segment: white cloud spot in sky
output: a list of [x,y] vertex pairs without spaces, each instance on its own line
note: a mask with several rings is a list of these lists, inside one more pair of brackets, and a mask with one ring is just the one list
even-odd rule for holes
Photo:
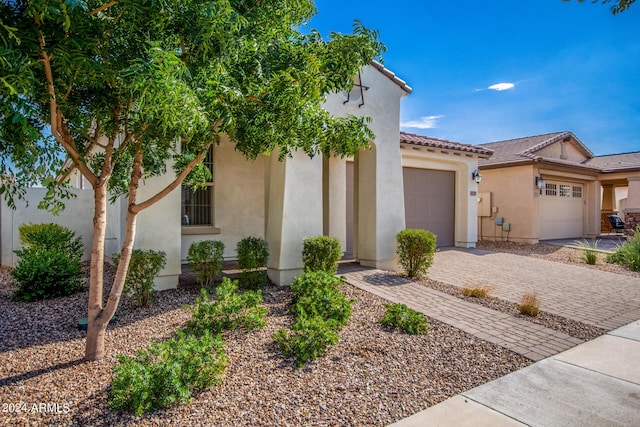
[[417,120],[412,120],[400,123],[400,127],[411,128],[424,129],[428,129],[435,128],[437,120],[445,116],[441,115],[436,115],[432,116],[425,116],[421,117]]
[[513,83],[498,83],[488,87],[488,89],[492,90],[501,91],[513,89],[516,85]]

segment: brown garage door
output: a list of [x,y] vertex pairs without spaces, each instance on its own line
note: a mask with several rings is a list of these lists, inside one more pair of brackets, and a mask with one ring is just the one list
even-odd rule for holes
[[406,228],[418,228],[428,230],[436,234],[438,247],[454,246],[455,196],[455,173],[451,171],[442,171],[426,169],[403,168]]

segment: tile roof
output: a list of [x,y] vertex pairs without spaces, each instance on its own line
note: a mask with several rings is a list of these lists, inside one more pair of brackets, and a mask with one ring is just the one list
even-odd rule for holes
[[372,61],[371,66],[379,71],[387,77],[397,85],[408,94],[412,94],[412,88],[403,80],[396,76],[396,74],[386,68],[380,63],[376,61]]
[[[570,132],[564,131],[540,135],[508,140],[482,144],[480,146],[493,150],[494,154],[491,158],[480,162],[481,165],[485,165],[518,162],[530,162],[536,158],[536,152],[558,141],[568,138],[573,138],[584,152],[587,157],[593,157],[593,153],[574,135]],[[577,162],[563,162],[578,165],[582,164]],[[552,159],[555,161],[560,159]]]
[[625,153],[597,156],[587,161],[586,164],[590,166],[599,168],[604,172],[614,172],[619,170],[640,169],[640,152],[633,152],[629,153]]
[[469,153],[477,155],[484,158],[487,158],[492,155],[493,151],[491,149],[480,146],[465,144],[439,139],[433,138],[426,136],[403,132],[400,132],[400,143],[426,147]]

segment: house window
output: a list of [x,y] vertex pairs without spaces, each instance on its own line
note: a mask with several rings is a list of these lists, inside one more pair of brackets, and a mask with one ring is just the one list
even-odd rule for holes
[[[214,226],[214,181],[212,176],[207,183],[207,187],[203,189],[192,189],[186,186],[182,186],[181,205],[181,222],[183,226]],[[207,155],[203,161],[204,165],[210,170],[213,176],[213,147],[211,147]]]
[[545,195],[550,196],[556,196],[557,194],[557,184],[547,183],[546,182],[545,189]]
[[571,186],[567,185],[560,185],[560,191],[559,196],[562,197],[571,197]]
[[572,189],[572,196],[575,198],[581,198],[582,196],[582,187],[580,186],[573,186]]

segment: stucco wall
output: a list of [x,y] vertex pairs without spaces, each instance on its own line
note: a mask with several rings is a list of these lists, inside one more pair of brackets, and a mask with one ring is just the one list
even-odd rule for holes
[[[539,192],[535,187],[535,177],[532,165],[498,169],[482,169],[482,181],[479,186],[479,192],[492,192],[492,207],[498,211],[490,217],[481,217],[479,228],[482,235],[481,240],[501,240],[501,228],[495,226],[495,219],[498,215],[511,224],[511,229],[508,240],[529,243],[536,243],[539,235],[540,226],[539,213]],[[502,234],[506,239],[506,232]]]
[[[180,238],[180,191],[174,191],[149,208],[139,213],[137,220],[136,238],[134,244],[134,248],[162,251],[166,252],[166,265],[155,280],[155,288],[159,290],[176,288],[181,270],[180,253],[181,249]],[[139,203],[161,190],[175,178],[173,173],[169,172],[163,176],[147,179],[139,189],[137,199]],[[172,165],[168,165],[167,170],[172,171]],[[123,207],[126,207],[126,199],[123,199]],[[123,226],[126,213],[123,211]]]
[[353,99],[345,104],[346,94],[340,93],[329,96],[324,106],[328,111],[337,116],[351,115],[372,117],[372,121],[369,125],[375,136],[371,150],[362,150],[355,160],[356,164],[356,189],[355,223],[357,240],[354,244],[358,260],[364,265],[387,269],[397,269],[397,258],[395,252],[395,235],[403,229],[405,224],[402,167],[399,144],[400,99],[407,94],[399,86],[373,67],[366,67],[362,72],[362,84],[370,88],[364,92],[364,99]]
[[[583,151],[579,149],[575,142],[572,140],[567,142],[565,148],[566,160],[577,162],[581,162],[587,159]],[[536,152],[535,153],[536,156],[548,157],[550,158],[561,159],[562,151],[562,140],[555,143]]]
[[[214,223],[217,233],[193,234],[182,234],[181,261],[186,262],[189,246],[194,242],[202,240],[221,240],[225,245],[224,255],[226,259],[236,259],[236,246],[239,240],[249,236],[265,238],[265,157],[260,157],[254,161],[249,161],[239,152],[235,150],[234,144],[229,141],[227,137],[223,135],[218,146],[214,147]],[[180,218],[178,211],[174,221],[179,224]],[[180,203],[179,197],[177,203],[179,209]]]
[[16,210],[11,210],[3,199],[0,203],[1,249],[2,265],[13,266],[17,263],[17,257],[13,251],[17,250],[22,248],[19,237],[18,227],[23,224],[32,223],[56,223],[67,227],[76,232],[77,236],[82,236],[85,248],[84,259],[88,259],[90,253],[92,230],[93,197],[92,191],[80,190],[73,190],[76,198],[67,202],[68,207],[60,215],[56,216],[46,211],[37,208],[38,204],[46,194],[46,189],[40,188],[32,188],[27,190],[26,201],[16,201]]

